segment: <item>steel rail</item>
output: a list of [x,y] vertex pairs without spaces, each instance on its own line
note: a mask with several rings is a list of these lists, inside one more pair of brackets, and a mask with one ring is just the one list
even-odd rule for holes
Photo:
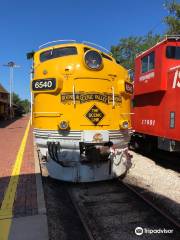
[[[129,191],[134,193],[135,195],[149,206],[149,208],[153,209],[161,216],[165,219],[171,224],[176,228],[173,230],[178,230],[180,229],[180,225],[178,221],[177,221],[171,216],[161,209],[146,197],[144,196],[140,193],[133,187],[129,185],[130,184],[123,182],[120,178],[119,183],[123,185],[124,185],[126,189],[131,190]],[[76,197],[73,192],[73,188],[68,188],[67,191],[71,200],[72,203],[79,217],[84,228],[89,240],[95,240],[96,238],[96,234],[94,235],[92,230],[89,227],[87,223],[88,223],[88,216],[86,216],[86,211],[85,214],[82,207],[82,210],[77,201]],[[118,183],[117,181],[116,184]]]
[[145,197],[141,194],[128,184],[124,182],[121,180],[119,181],[126,187],[133,192],[140,198],[153,208],[155,210],[159,213],[164,217],[170,221],[173,225],[179,229],[180,229],[180,223],[179,223],[172,218],[172,217],[167,214],[162,210],[158,207]]
[[86,222],[86,218],[83,214],[75,200],[71,189],[69,188],[68,187],[67,191],[71,200],[72,203],[77,212],[83,226],[87,235],[89,240],[95,240],[95,239],[93,235]]

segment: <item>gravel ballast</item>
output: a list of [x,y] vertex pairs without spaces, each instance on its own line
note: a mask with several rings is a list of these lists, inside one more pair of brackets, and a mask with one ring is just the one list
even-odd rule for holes
[[133,155],[132,162],[132,166],[123,181],[135,187],[140,192],[144,195],[148,197],[151,201],[159,207],[169,213],[174,219],[180,223],[180,173],[174,169],[174,170],[160,166],[157,162],[151,159],[140,154],[133,152],[129,152]]

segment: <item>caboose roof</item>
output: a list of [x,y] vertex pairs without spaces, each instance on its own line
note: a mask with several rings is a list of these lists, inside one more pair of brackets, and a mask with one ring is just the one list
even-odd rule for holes
[[155,47],[157,47],[157,46],[169,41],[180,41],[180,35],[168,35],[161,41],[156,43],[155,45],[148,49],[143,52],[140,53],[136,55],[136,58],[141,56],[145,54],[145,53],[150,51],[151,50]]

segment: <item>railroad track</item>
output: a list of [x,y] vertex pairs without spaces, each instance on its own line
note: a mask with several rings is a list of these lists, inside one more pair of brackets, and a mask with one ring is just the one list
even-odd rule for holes
[[[120,181],[109,181],[107,182],[79,184],[68,187],[68,192],[71,200],[83,225],[89,240],[110,240],[123,239],[121,240],[130,239],[147,239],[174,239],[172,240],[180,239],[180,227],[179,223],[169,216],[140,194],[132,187]],[[143,233],[141,236],[135,235],[135,229],[140,226],[144,232],[150,230],[169,231],[173,230],[173,233]]]

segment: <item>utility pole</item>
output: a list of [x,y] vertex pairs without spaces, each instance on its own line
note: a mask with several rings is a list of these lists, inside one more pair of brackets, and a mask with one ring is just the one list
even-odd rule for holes
[[12,96],[13,92],[13,82],[14,72],[14,68],[17,68],[21,66],[17,65],[16,64],[16,63],[12,61],[8,62],[7,64],[3,64],[4,67],[9,67],[10,72],[9,85],[9,91],[10,95],[9,100],[10,116],[10,119],[14,118],[13,117],[13,94]]

